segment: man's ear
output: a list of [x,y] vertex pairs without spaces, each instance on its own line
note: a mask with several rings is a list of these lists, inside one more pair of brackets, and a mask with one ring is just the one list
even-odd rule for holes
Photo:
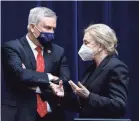
[[34,24],[30,24],[29,27],[31,32],[34,33],[35,24],[34,26]]

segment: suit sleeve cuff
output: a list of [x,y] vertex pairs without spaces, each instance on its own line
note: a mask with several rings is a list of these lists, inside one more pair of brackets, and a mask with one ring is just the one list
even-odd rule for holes
[[88,103],[93,106],[96,106],[98,104],[97,100],[98,96],[95,94],[90,92],[88,99]]

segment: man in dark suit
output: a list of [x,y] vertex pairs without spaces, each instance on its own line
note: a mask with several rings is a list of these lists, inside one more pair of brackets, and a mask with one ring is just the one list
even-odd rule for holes
[[4,81],[5,83],[4,92],[2,92],[2,121],[53,121],[57,120],[64,121],[64,113],[60,106],[60,98],[57,94],[53,92],[51,88],[50,83],[52,81],[56,83],[54,86],[58,89],[59,87],[59,80],[63,80],[63,86],[70,79],[70,75],[66,57],[65,57],[63,48],[57,45],[52,43],[52,41],[54,38],[54,30],[56,27],[56,20],[57,18],[54,12],[48,8],[44,7],[37,7],[30,10],[28,21],[28,31],[27,35],[19,39],[9,41],[4,44],[2,48],[2,63],[4,74]]
[[118,59],[116,52],[117,39],[115,33],[111,28],[106,25],[102,24],[93,24],[95,25],[90,25],[86,30],[85,28],[85,32],[83,40],[83,44],[79,50],[79,54],[83,61],[86,61],[93,60],[93,64],[89,66],[85,72],[81,81],[81,82],[82,83],[78,82],[78,86],[70,80],[69,83],[72,87],[73,91],[78,98],[72,98],[68,97],[68,101],[71,103],[66,105],[79,112],[80,112],[80,117],[85,118],[121,118],[125,113],[127,101],[128,88],[129,78],[128,72],[128,68],[123,62]]

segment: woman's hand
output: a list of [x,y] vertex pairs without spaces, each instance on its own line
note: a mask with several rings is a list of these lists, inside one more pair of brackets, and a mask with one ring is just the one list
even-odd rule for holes
[[84,98],[88,98],[90,93],[88,89],[79,82],[78,81],[78,86],[72,81],[70,79],[69,83],[74,93],[79,96]]

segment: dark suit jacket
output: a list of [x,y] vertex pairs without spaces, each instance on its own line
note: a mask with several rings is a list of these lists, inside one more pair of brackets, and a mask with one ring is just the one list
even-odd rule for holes
[[[50,73],[54,75],[59,77],[63,80],[64,84],[70,79],[70,75],[69,70],[67,63],[67,60],[64,54],[64,49],[59,46],[55,44],[49,44],[45,47],[44,48],[44,52],[45,67],[45,71],[44,73],[38,72],[36,72],[36,61],[32,51],[27,41],[25,36],[19,40],[12,40],[5,43],[2,47],[2,63],[4,74],[4,79],[5,85],[4,90],[2,93],[2,121],[35,121],[36,113],[36,95],[34,91],[29,89],[28,87],[40,86],[40,88],[42,92],[42,98],[43,98],[48,101],[51,107],[53,112],[58,112],[57,116],[61,116],[60,114],[58,115],[61,111],[59,111],[60,109],[59,102],[59,98],[55,96],[49,88],[49,82],[48,77],[46,73]],[[21,68],[23,63],[25,65],[26,69]],[[51,50],[51,53],[48,53],[47,49]]]
[[122,62],[114,55],[110,55],[110,56],[105,57],[103,61],[101,63],[96,69],[96,64],[92,64],[85,72],[83,78],[81,82],[90,92],[89,98],[88,99],[78,98],[68,98],[69,102],[70,102],[68,105],[70,108],[80,112],[80,117],[89,118],[119,118],[124,115],[126,107],[128,90],[128,85],[129,81],[128,70],[127,66]]

